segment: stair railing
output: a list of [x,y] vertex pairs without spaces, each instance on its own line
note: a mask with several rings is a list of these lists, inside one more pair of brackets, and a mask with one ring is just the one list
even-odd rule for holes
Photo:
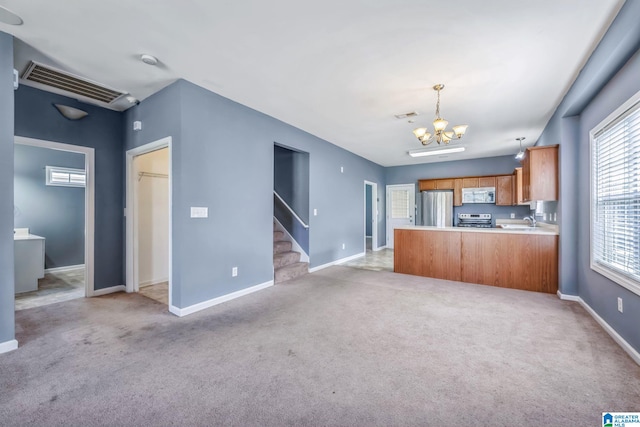
[[309,225],[304,222],[295,212],[282,198],[274,189],[274,194],[278,199],[287,209],[292,215],[305,229],[309,229]]

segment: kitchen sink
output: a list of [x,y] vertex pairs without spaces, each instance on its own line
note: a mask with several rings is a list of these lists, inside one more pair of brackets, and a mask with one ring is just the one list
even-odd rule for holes
[[534,230],[538,227],[533,227],[528,225],[520,224],[502,224],[498,226],[501,228],[507,229],[528,230]]

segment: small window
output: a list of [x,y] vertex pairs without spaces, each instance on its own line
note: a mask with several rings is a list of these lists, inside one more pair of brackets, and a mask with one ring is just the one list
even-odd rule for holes
[[640,295],[640,92],[591,132],[591,268],[601,274]]
[[86,183],[86,174],[85,170],[50,166],[46,166],[46,185],[51,186],[85,187]]

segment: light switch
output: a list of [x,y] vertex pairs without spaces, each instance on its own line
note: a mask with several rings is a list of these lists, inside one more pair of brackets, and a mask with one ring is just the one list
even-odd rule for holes
[[191,207],[191,218],[207,218],[208,216],[208,207]]
[[134,131],[138,131],[142,130],[142,122],[140,121],[134,121],[133,124],[133,129]]
[[317,209],[314,208],[313,213],[314,216],[317,216]]

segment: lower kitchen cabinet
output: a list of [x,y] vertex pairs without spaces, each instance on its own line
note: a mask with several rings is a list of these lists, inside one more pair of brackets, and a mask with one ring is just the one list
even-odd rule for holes
[[511,233],[507,231],[485,232],[472,232],[445,230],[440,231],[420,229],[395,229],[394,271],[400,273],[509,288],[550,293],[556,293],[558,289],[558,235],[522,233]]

